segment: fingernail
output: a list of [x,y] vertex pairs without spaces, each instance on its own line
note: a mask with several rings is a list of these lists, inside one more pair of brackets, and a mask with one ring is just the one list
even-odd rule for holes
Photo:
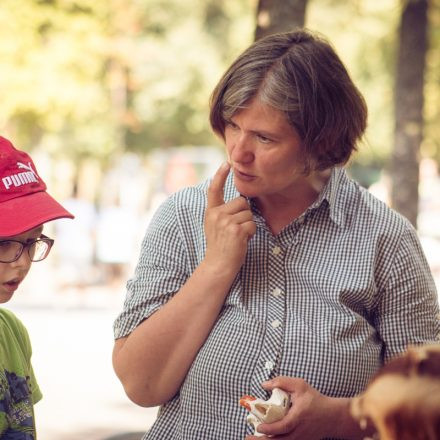
[[230,168],[230,164],[226,161],[224,162],[223,162],[220,168],[223,170],[229,169]]

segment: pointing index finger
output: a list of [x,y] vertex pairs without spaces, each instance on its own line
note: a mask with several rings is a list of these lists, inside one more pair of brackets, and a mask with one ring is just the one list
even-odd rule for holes
[[230,165],[228,162],[224,162],[219,168],[215,174],[212,180],[208,189],[207,196],[207,207],[210,208],[218,206],[224,204],[224,186],[230,169]]

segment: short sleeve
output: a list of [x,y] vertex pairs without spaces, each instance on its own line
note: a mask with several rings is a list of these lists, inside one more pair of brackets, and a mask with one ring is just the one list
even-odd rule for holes
[[188,260],[179,222],[176,213],[175,200],[172,195],[163,203],[153,217],[142,242],[140,255],[133,278],[127,282],[127,294],[123,310],[114,323],[114,335],[116,339],[126,336],[130,333],[144,320],[150,316],[171,298],[181,287],[189,277]]
[[34,405],[41,400],[43,396],[36,379],[33,368],[32,364],[30,362],[29,367],[29,382],[31,390],[32,402]]
[[28,331],[21,321],[9,310],[3,309],[2,314],[6,327],[3,328],[3,336],[8,337],[10,348],[9,353],[14,357],[8,361],[12,364],[10,366],[13,370],[15,367],[17,375],[25,377],[30,389],[32,402],[34,404],[42,399],[42,394],[36,379],[31,361],[32,353],[32,347]]
[[376,325],[381,338],[384,343],[384,360],[387,361],[394,356],[405,351],[408,345],[414,345],[426,343],[439,343],[440,327],[438,298],[434,281],[432,275],[415,230],[408,224],[401,237],[393,262],[385,289],[381,296],[381,300],[378,309]]
[[27,365],[27,370],[26,374],[29,386],[31,391],[32,403],[34,404],[42,399],[42,394],[37,382],[36,378],[31,361],[32,353],[32,347],[30,339],[29,334],[26,328],[18,318],[15,318],[16,330],[17,339],[21,339],[21,346],[23,347],[24,355]]

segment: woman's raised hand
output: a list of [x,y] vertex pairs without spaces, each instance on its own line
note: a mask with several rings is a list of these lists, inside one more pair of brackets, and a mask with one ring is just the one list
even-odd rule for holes
[[244,197],[239,197],[225,203],[224,198],[224,186],[230,170],[230,166],[226,161],[217,171],[208,189],[207,198],[207,208],[205,214],[205,231],[207,246],[205,262],[217,269],[231,273],[235,276],[244,262],[247,250],[247,245],[250,238],[256,233],[256,226],[248,203]]

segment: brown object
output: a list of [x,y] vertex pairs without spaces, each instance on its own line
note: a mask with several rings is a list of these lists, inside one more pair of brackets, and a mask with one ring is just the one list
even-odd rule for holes
[[440,345],[426,345],[417,347],[410,347],[405,354],[392,360],[380,370],[370,383],[365,392],[354,400],[351,408],[353,416],[358,419],[362,427],[366,427],[368,423],[373,423],[381,440],[440,440]]
[[289,31],[298,28],[303,28],[305,23],[305,17],[308,0],[258,0],[256,19],[257,23],[255,31],[255,41],[268,35],[276,33]]

